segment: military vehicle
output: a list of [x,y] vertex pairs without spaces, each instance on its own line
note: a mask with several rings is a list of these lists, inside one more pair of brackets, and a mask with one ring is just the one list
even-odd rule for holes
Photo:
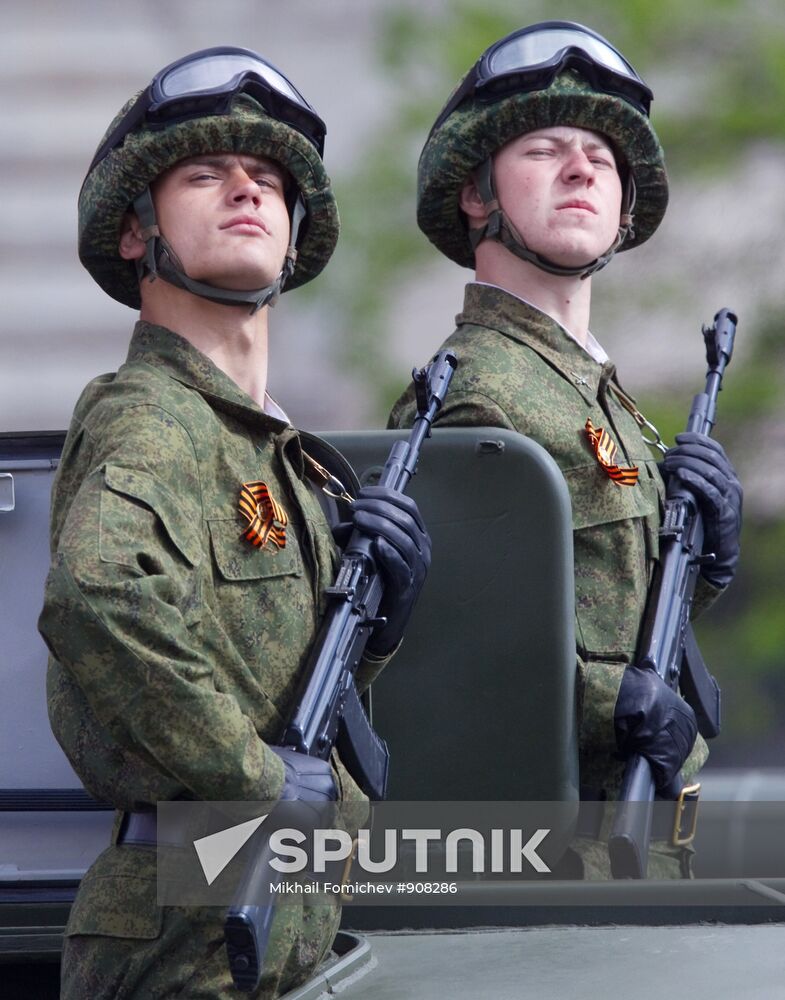
[[[433,568],[401,651],[374,686],[371,707],[375,726],[391,750],[390,800],[413,802],[560,803],[573,818],[579,809],[575,726],[572,549],[569,498],[558,468],[538,444],[500,429],[437,430],[423,448],[419,472],[411,487],[434,538]],[[704,771],[694,880],[669,883],[649,881],[579,882],[530,877],[496,886],[478,882],[461,906],[420,898],[417,905],[347,906],[332,955],[308,983],[287,995],[287,1000],[312,1000],[325,996],[382,1000],[545,997],[589,999],[624,990],[640,1000],[676,994],[715,1000],[747,993],[763,1000],[785,996],[780,945],[785,917],[785,850],[782,845],[785,772],[717,771]],[[45,693],[46,650],[35,629],[48,562],[48,502],[64,433],[0,434],[0,572],[3,700],[0,704],[0,997],[56,997],[57,965],[67,914],[82,875],[109,840],[114,812],[88,796],[49,731]],[[399,432],[327,433],[326,438],[352,462],[361,482],[373,482]]]

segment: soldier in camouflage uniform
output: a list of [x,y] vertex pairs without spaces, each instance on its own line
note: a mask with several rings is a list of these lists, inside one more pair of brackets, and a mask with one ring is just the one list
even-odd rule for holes
[[[684,778],[693,776],[708,756],[691,708],[651,671],[631,666],[655,561],[664,491],[662,475],[641,433],[642,416],[619,382],[614,366],[588,328],[592,277],[615,253],[641,244],[655,232],[667,205],[667,182],[662,151],[648,117],[651,92],[619,53],[593,31],[565,22],[548,22],[515,32],[489,48],[452,95],[430,133],[420,158],[418,178],[418,224],[447,257],[476,271],[476,282],[468,285],[456,332],[444,343],[460,360],[447,402],[437,417],[440,425],[504,427],[527,435],[547,449],[565,475],[573,511],[581,798],[603,800],[617,798],[625,757],[635,750],[649,758],[660,793],[673,799]],[[738,553],[742,489],[719,444],[687,433],[664,458],[663,473],[677,472],[698,496],[707,526],[706,551],[716,552],[716,562],[703,568],[696,594],[696,611],[708,605],[733,577]],[[564,865],[564,875],[608,877],[607,841],[609,810],[593,809]],[[687,875],[691,850],[655,838],[650,858],[650,877]],[[411,386],[391,411],[390,427],[408,426],[415,412]]]
[[[141,311],[126,362],[117,373],[94,379],[78,401],[54,488],[51,531],[53,559],[39,626],[51,652],[47,694],[53,730],[89,792],[119,809],[112,842],[84,877],[69,919],[63,954],[64,998],[235,997],[223,937],[224,909],[159,907],[156,902],[155,804],[161,800],[365,800],[338,757],[323,762],[269,745],[280,735],[323,611],[323,591],[333,580],[340,556],[310,477],[315,468],[285,414],[266,392],[268,312],[278,293],[316,277],[331,256],[338,234],[338,213],[321,157],[324,124],[287,80],[253,52],[222,49],[199,52],[167,68],[114,119],[86,177],[79,199],[79,250],[83,263],[108,295]],[[429,563],[430,544],[413,501],[376,487],[360,491],[350,513],[355,526],[371,538],[386,585],[381,624],[375,629],[358,672],[358,684],[367,685],[396,647]],[[273,997],[306,979],[328,950],[339,922],[339,906],[331,899],[317,905],[279,907],[257,996]],[[250,507],[239,505],[244,484],[259,491]]]

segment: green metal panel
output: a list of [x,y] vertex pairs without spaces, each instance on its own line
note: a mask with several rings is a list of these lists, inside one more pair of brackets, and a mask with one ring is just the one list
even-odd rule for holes
[[319,967],[315,974],[303,985],[284,995],[280,1000],[325,1000],[329,996],[342,993],[364,977],[376,964],[369,942],[361,936],[340,930],[332,946],[332,953]]
[[[577,748],[574,699],[575,661],[571,512],[566,485],[554,461],[539,445],[516,433],[497,429],[436,429],[422,448],[418,473],[409,491],[418,503],[433,539],[432,569],[399,652],[373,687],[373,719],[392,751],[389,798],[400,800],[577,800]],[[394,440],[408,436],[401,431],[362,432],[322,435],[349,459],[363,484],[375,480]]]

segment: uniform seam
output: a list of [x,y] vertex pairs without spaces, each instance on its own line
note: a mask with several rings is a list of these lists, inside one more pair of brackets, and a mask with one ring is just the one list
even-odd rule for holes
[[[485,393],[475,389],[463,389],[458,388],[450,390],[449,403],[451,404],[455,401],[456,397],[462,397],[466,400],[478,399],[487,401],[497,410],[503,414],[508,423],[507,427],[501,424],[491,424],[488,426],[499,426],[503,429],[513,430],[519,433],[526,433],[519,430],[515,422],[505,408],[493,397]],[[448,410],[444,415],[444,419],[440,421],[440,417],[437,413],[435,423],[449,423],[450,414]]]

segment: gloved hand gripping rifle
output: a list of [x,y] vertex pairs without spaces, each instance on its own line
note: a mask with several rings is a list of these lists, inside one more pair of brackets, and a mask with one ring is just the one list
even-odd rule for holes
[[[668,481],[664,516],[660,534],[660,557],[658,570],[650,588],[635,665],[653,669],[674,690],[680,687],[682,695],[695,711],[699,732],[706,738],[716,737],[720,726],[720,691],[702,659],[690,624],[690,615],[697,578],[702,564],[712,561],[713,555],[702,555],[704,528],[695,498],[673,475]],[[645,757],[634,753],[627,762],[609,842],[611,868],[614,878],[641,878],[646,876],[655,790],[651,769]],[[709,436],[716,419],[716,405],[724,371],[732,356],[737,317],[725,308],[716,313],[713,326],[703,328],[708,368],[705,391],[694,397],[686,430]],[[684,808],[685,795],[697,795],[699,785],[689,789],[682,788],[677,801],[680,810]]]
[[[385,586],[372,554],[373,541],[355,529],[346,546],[334,585],[326,590],[331,602],[311,651],[296,706],[280,744],[303,754],[328,759],[336,742],[344,764],[368,796],[377,800],[385,797],[388,757],[387,746],[375,733],[362,706],[353,678],[377,618]],[[257,850],[240,883],[224,924],[231,974],[238,989],[251,993],[258,985],[274,916],[275,896],[270,885],[281,876],[269,866],[274,856],[268,840],[274,814],[256,834]],[[416,471],[420,448],[445,397],[457,363],[455,355],[442,350],[426,368],[413,371],[418,413],[408,440],[394,442],[378,484],[402,492]]]

